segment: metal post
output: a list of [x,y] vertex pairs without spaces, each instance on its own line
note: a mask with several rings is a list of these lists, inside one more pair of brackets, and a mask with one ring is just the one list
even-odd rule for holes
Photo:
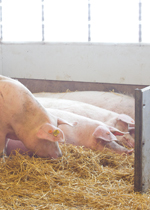
[[135,165],[134,184],[134,188],[135,192],[147,192],[150,188],[150,86],[140,90],[138,89],[135,90]]
[[90,0],[88,0],[88,41],[91,41],[91,5]]
[[134,173],[134,188],[135,192],[141,192],[142,190],[142,148],[141,150],[142,146],[142,93],[140,89],[136,89],[135,92],[135,156]]
[[141,1],[143,0],[139,0],[139,42],[142,42],[142,2]]
[[42,1],[42,41],[46,40],[45,39],[44,34],[44,30],[45,29],[44,25],[45,27],[44,22],[44,0],[40,0]]

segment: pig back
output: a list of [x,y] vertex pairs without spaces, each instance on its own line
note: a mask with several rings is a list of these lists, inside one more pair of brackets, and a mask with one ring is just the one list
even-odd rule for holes
[[101,108],[104,108],[111,111],[121,114],[123,113],[128,115],[134,119],[135,119],[135,101],[133,97],[123,94],[113,92],[93,91],[75,91],[75,92],[55,93],[35,93],[34,95],[37,97],[44,97],[57,98],[73,100],[84,102],[89,104],[97,106]]

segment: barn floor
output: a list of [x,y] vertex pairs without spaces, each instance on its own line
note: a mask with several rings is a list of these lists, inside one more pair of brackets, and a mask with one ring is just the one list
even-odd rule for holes
[[23,156],[16,152],[16,156],[5,157],[5,162],[1,158],[0,173],[0,209],[7,210],[12,209],[16,210],[17,209],[23,210],[24,209],[44,210],[53,209],[60,210],[67,209],[101,209],[110,210],[133,209],[142,210],[150,209],[150,195],[149,193],[141,195],[141,194],[134,193],[134,154],[130,156],[114,154],[107,150],[102,152],[94,151],[71,145],[67,145],[60,145],[63,155],[61,158],[54,160],[50,160],[39,158]]

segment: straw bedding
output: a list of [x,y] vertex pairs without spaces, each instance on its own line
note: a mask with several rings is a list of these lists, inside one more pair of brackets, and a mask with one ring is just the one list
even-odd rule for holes
[[36,210],[43,209],[54,209],[58,210],[69,209],[110,209],[108,210],[133,209],[142,210],[150,209],[150,194],[148,193],[143,195],[134,193],[134,155],[128,156],[115,154],[107,150],[100,152],[65,144],[60,145],[63,155],[61,158],[55,160],[51,160],[20,155],[18,151],[16,151],[16,156],[12,155],[9,157],[5,157],[5,160],[1,159],[0,168],[0,209],[15,209],[32,209]]

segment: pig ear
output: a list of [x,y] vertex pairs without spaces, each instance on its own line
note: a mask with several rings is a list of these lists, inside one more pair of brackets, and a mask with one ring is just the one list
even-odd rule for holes
[[119,114],[118,120],[120,120],[128,124],[134,125],[135,123],[134,119],[133,119],[129,116],[125,114]]
[[117,139],[111,132],[107,127],[103,126],[98,126],[95,130],[93,134],[93,135],[96,139],[100,139],[106,141],[117,141]]
[[130,132],[123,132],[113,127],[109,126],[108,126],[111,132],[116,136],[123,136],[124,134],[128,134]]
[[57,124],[58,126],[62,124],[66,124],[70,126],[74,126],[78,124],[76,123],[78,122],[70,123],[65,120],[61,118],[58,118],[57,120]]
[[37,137],[40,139],[45,139],[51,141],[58,141],[57,136],[59,134],[59,130],[57,129],[58,128],[48,123],[45,123],[45,124],[41,126],[37,133]]

